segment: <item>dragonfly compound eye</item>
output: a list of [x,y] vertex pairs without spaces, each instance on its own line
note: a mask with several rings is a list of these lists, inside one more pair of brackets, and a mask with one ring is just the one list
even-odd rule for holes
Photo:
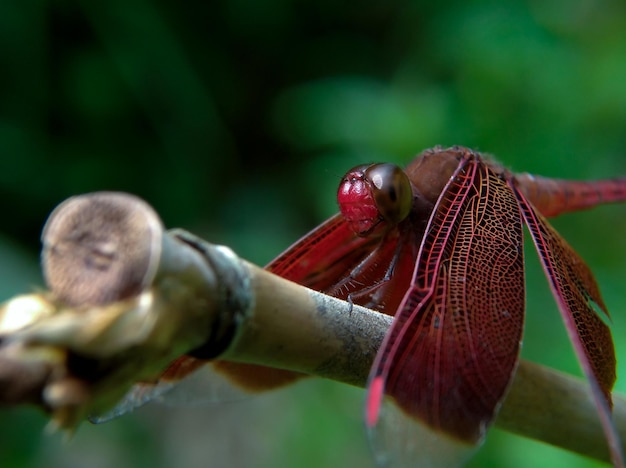
[[385,163],[371,165],[365,170],[364,177],[369,181],[371,188],[373,197],[381,216],[387,221],[393,224],[396,224],[404,220],[408,215],[411,209],[412,203],[412,193],[411,184],[405,172],[399,167],[393,164]]

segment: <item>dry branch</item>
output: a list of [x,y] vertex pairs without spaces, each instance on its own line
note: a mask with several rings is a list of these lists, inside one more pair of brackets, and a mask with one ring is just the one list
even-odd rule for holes
[[[164,232],[155,211],[137,198],[124,194],[101,193],[72,198],[56,209],[44,229],[42,263],[51,292],[18,297],[6,303],[0,310],[0,403],[12,405],[24,403],[36,404],[50,412],[54,425],[71,430],[89,413],[104,411],[118,400],[135,382],[153,377],[180,355],[194,351],[206,356],[297,371],[364,387],[374,357],[391,322],[391,317],[310,290],[269,273],[236,257],[229,249],[207,243],[181,230]],[[586,382],[532,363],[522,362],[495,424],[502,428],[608,462],[609,458],[606,444]],[[626,440],[626,399],[616,394],[614,416],[622,440]]]

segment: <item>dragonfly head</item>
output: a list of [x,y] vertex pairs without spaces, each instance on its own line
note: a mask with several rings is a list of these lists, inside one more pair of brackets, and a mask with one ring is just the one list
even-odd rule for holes
[[351,226],[355,233],[360,236],[368,236],[385,232],[405,219],[409,215],[412,205],[412,190],[410,181],[404,171],[399,167],[393,164],[383,163],[384,164],[361,165],[352,169],[342,178],[338,191],[338,201],[341,213]]

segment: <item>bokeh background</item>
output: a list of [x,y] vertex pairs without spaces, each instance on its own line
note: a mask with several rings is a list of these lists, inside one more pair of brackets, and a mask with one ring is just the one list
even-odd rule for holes
[[[39,233],[49,211],[67,196],[97,190],[121,190],[138,194],[154,206],[169,227],[183,227],[214,242],[227,244],[247,258],[262,265],[337,209],[334,197],[339,177],[354,164],[375,161],[406,163],[425,147],[460,144],[494,154],[510,168],[549,176],[586,179],[626,175],[626,4],[620,0],[426,1],[233,0],[172,2],[141,0],[0,1],[0,300],[42,285],[38,265]],[[287,389],[238,403],[176,408],[153,405],[106,425],[83,425],[70,443],[44,433],[45,417],[32,409],[0,410],[0,466],[5,467],[324,467],[373,467],[361,421],[363,390],[314,379]],[[611,206],[559,218],[553,223],[592,266],[613,316],[619,363],[618,391],[626,392],[626,206]],[[533,252],[528,248],[528,315],[523,357],[579,374],[555,306]],[[494,429],[470,466],[524,467],[529,466],[596,467],[592,461]]]

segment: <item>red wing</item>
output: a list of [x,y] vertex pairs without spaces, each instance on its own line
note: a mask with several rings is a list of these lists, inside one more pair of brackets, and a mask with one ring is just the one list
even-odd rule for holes
[[[463,159],[442,193],[431,216],[419,253],[412,282],[374,364],[368,389],[367,424],[376,427],[373,435],[379,454],[384,453],[388,462],[394,456],[413,456],[415,461],[430,457],[434,467],[451,457],[455,446],[478,443],[492,420],[512,378],[518,359],[524,316],[523,242],[521,219],[516,200],[504,181],[476,159]],[[378,412],[383,393],[387,394],[416,424],[398,429],[391,426],[384,411],[378,422]],[[444,445],[440,453],[431,453],[427,440],[444,440],[448,434],[455,441]],[[414,440],[418,425],[420,439]]]
[[604,304],[592,273],[586,264],[560,235],[536,212],[514,185],[510,183],[519,203],[526,223],[530,231],[552,291],[555,297],[569,336],[584,373],[589,380],[600,417],[616,467],[624,465],[619,438],[611,419],[611,390],[616,379],[615,368],[616,364],[613,342],[609,328],[596,311],[601,309],[604,319],[608,319],[608,312]]
[[303,237],[264,268],[277,275],[297,283],[319,291],[326,291],[338,282],[346,273],[354,268],[369,252],[368,248],[376,242],[372,240],[356,236],[347,223],[340,214],[336,214]]

